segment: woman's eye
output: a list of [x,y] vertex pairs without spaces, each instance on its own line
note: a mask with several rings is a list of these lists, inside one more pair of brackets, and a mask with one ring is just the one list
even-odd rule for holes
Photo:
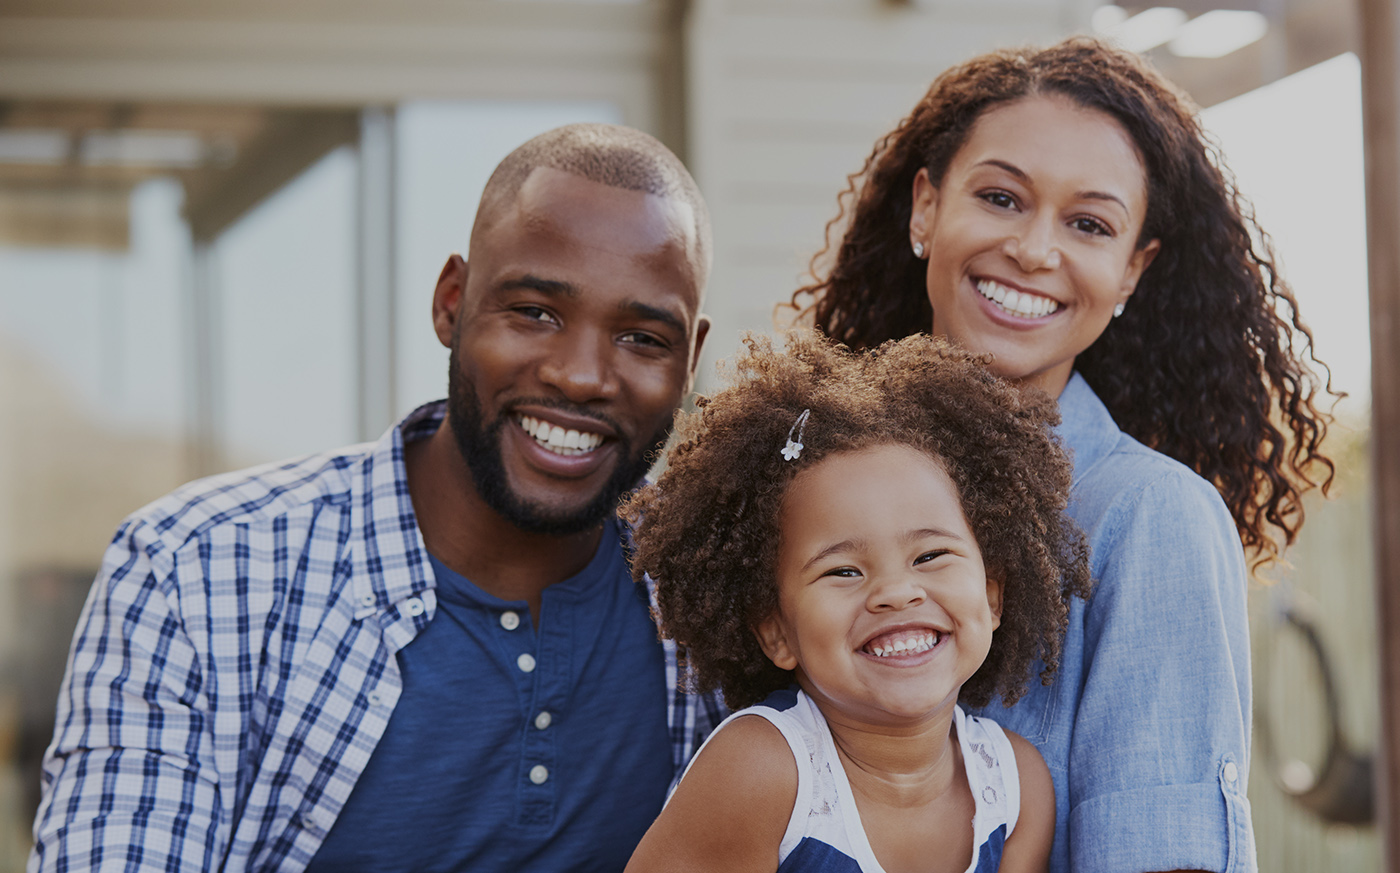
[[1075,218],[1071,225],[1076,229],[1082,232],[1096,235],[1109,236],[1113,236],[1112,229],[1108,227],[1105,223],[1097,219],[1085,216]]
[[986,202],[997,207],[1007,209],[1014,208],[1016,205],[1015,197],[1004,191],[995,190],[984,192],[979,196]]

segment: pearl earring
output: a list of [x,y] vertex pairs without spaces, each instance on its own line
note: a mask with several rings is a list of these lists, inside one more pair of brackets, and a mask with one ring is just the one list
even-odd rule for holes
[[1113,311],[1113,315],[1115,318],[1119,317],[1124,313],[1125,309],[1125,304],[1121,302],[1116,304]]
[[924,256],[924,247],[922,243],[917,241],[913,243],[913,253],[916,258],[922,259]]

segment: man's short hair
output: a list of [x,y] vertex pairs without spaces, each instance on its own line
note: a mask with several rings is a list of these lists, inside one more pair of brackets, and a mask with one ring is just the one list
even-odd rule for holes
[[477,219],[514,198],[532,171],[540,166],[561,170],[607,186],[681,200],[691,206],[694,216],[698,260],[704,275],[708,273],[712,248],[711,227],[707,208],[697,185],[683,163],[662,143],[650,135],[628,127],[599,123],[578,123],[556,128],[531,139],[510,153],[496,168],[483,191]]

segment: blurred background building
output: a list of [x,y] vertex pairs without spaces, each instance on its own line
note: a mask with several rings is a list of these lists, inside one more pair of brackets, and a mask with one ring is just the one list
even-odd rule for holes
[[122,517],[189,478],[378,436],[398,415],[445,393],[447,356],[430,330],[430,293],[446,256],[465,249],[476,200],[494,163],[531,134],[578,119],[620,122],[654,133],[688,161],[708,199],[715,226],[715,264],[706,308],[714,318],[700,388],[745,330],[767,330],[820,247],[846,178],[945,66],[990,48],[1098,31],[1144,53],[1195,98],[1278,248],[1338,388],[1349,391],[1331,449],[1343,462],[1336,500],[1312,502],[1305,534],[1276,580],[1251,592],[1258,701],[1251,790],[1262,870],[1374,871],[1382,862],[1365,790],[1377,735],[1377,652],[1368,500],[1369,368],[1360,79],[1353,0],[1178,0],[1169,8],[1107,6],[1096,0],[182,0],[0,0],[0,873],[22,870],[38,788],[37,760],[52,728],[54,698],[75,620],[105,546]]

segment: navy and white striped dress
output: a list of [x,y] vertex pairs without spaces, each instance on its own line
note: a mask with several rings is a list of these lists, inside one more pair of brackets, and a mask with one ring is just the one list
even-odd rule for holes
[[[714,733],[742,715],[760,715],[778,728],[786,739],[798,764],[798,796],[780,847],[778,873],[883,873],[861,823],[850,784],[825,720],[815,703],[800,690],[788,689],[771,694],[763,703],[732,714]],[[1018,817],[1020,797],[1018,772],[1012,747],[1001,727],[992,720],[968,716],[958,706],[955,711],[955,730],[975,805],[973,822],[975,854],[966,873],[995,873],[999,868],[1004,842],[1014,829]]]

